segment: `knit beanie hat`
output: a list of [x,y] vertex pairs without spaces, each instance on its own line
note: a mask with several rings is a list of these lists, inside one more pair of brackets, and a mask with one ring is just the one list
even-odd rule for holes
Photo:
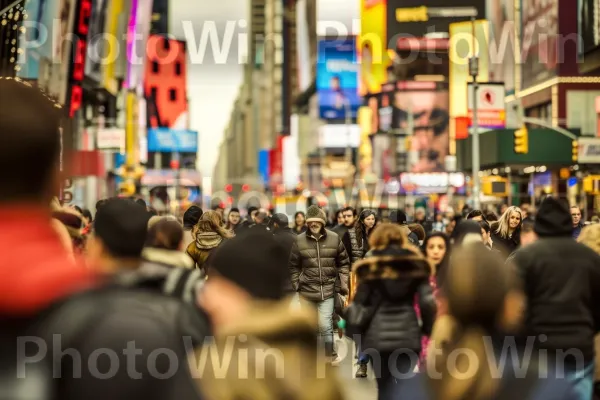
[[325,226],[327,222],[326,219],[326,215],[324,211],[316,205],[313,205],[308,208],[306,215],[306,222],[307,224],[311,222],[319,222],[323,224]]
[[568,237],[572,235],[573,229],[572,220],[568,204],[560,200],[553,197],[548,197],[543,201],[538,209],[536,219],[534,225],[534,232],[540,237]]
[[225,241],[216,249],[213,258],[210,262],[210,273],[214,273],[236,284],[250,294],[254,299],[277,300],[284,297],[284,283],[290,278],[286,267],[290,253],[276,240],[272,233],[265,231],[251,232],[246,232]]

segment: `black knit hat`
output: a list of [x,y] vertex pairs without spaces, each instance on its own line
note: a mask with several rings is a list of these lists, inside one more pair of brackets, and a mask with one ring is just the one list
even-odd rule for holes
[[274,238],[273,234],[266,231],[251,232],[246,232],[222,243],[217,249],[211,262],[210,271],[234,283],[246,291],[255,299],[264,299],[277,300],[284,297],[284,283],[289,279],[288,264],[289,254],[281,244]]
[[198,206],[192,205],[185,212],[183,218],[183,222],[184,228],[189,229],[193,228],[197,224],[203,213],[202,209]]
[[390,222],[395,223],[399,225],[407,225],[408,223],[407,217],[405,213],[401,210],[393,210],[390,214],[389,216]]
[[111,199],[102,207],[98,210],[94,224],[94,233],[102,242],[112,256],[122,258],[137,258],[141,257],[142,250],[146,239],[149,216],[145,209],[134,202],[124,199]]
[[553,197],[547,197],[541,204],[537,211],[537,214],[534,225],[534,232],[540,237],[567,237],[572,235],[573,229],[573,225],[569,207],[565,202]]

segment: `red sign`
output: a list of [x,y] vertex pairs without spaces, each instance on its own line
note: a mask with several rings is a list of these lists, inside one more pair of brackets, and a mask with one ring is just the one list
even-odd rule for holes
[[87,38],[89,30],[89,23],[92,7],[92,0],[78,0],[77,21],[75,28],[76,48],[74,58],[72,62],[70,77],[70,93],[67,100],[67,104],[69,104],[69,113],[70,117],[74,116],[75,112],[81,108],[82,100],[82,88],[81,84],[84,77],[84,71],[87,52]]

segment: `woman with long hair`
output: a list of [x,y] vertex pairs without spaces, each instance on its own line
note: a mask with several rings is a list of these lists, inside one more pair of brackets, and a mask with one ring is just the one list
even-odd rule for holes
[[[371,358],[378,383],[380,399],[392,398],[390,394],[396,381],[393,377],[399,374],[406,376],[414,371],[422,348],[421,339],[423,334],[430,335],[436,312],[436,306],[429,281],[430,269],[428,262],[415,247],[407,245],[407,239],[401,227],[395,224],[381,223],[369,238],[370,250],[371,255],[353,265],[353,272],[357,278],[358,286],[354,299],[346,311],[346,319],[349,335],[362,338],[359,347],[375,350],[377,357],[373,354]],[[419,323],[413,304],[416,295],[417,295],[422,316],[422,324]]]
[[510,206],[500,218],[497,225],[492,234],[492,240],[503,253],[507,257],[519,247],[520,243],[520,229],[523,219],[521,210],[515,206]]
[[304,212],[300,211],[299,211],[295,213],[294,218],[294,227],[292,228],[293,232],[297,235],[299,235],[307,231],[306,222],[306,216]]
[[[525,399],[529,400],[574,399],[566,381],[551,378],[542,379],[535,358],[524,358],[523,348],[513,347],[510,352],[520,358],[498,363],[501,354],[506,354],[506,343],[518,329],[525,301],[514,269],[506,267],[501,256],[488,250],[480,243],[473,242],[455,250],[451,257],[446,283],[443,289],[448,309],[448,318],[453,322],[443,327],[445,331],[440,336],[439,320],[435,323],[427,365],[429,373],[418,375],[399,386],[393,397],[403,399],[452,400],[504,400]],[[436,352],[430,351],[435,346]]]
[[349,252],[350,260],[352,264],[363,259],[365,255],[369,250],[369,238],[377,222],[376,212],[367,209],[361,212],[353,228],[348,230],[345,235],[344,242],[349,244],[351,251]]
[[223,222],[221,216],[218,212],[210,210],[204,213],[194,228],[192,232],[195,241],[188,245],[186,252],[195,262],[197,268],[203,270],[204,274],[207,274],[209,266],[209,257],[220,244],[225,240],[234,236],[232,232],[228,230],[223,226]]

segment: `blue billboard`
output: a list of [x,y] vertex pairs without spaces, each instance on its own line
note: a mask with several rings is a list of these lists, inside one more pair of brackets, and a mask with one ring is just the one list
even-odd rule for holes
[[319,98],[320,117],[329,120],[344,120],[347,116],[347,110],[351,113],[352,118],[356,118],[357,112],[362,100],[358,94],[358,78],[359,66],[356,55],[356,40],[353,38],[344,40],[320,40],[318,44],[317,83],[317,90]]
[[258,152],[258,173],[261,178],[263,185],[269,184],[270,156],[270,150],[266,149],[267,150],[263,149]]
[[169,152],[192,153],[196,153],[198,150],[198,134],[196,131],[184,130],[178,130],[166,128],[158,128],[154,129],[149,129],[147,134],[148,152]]

